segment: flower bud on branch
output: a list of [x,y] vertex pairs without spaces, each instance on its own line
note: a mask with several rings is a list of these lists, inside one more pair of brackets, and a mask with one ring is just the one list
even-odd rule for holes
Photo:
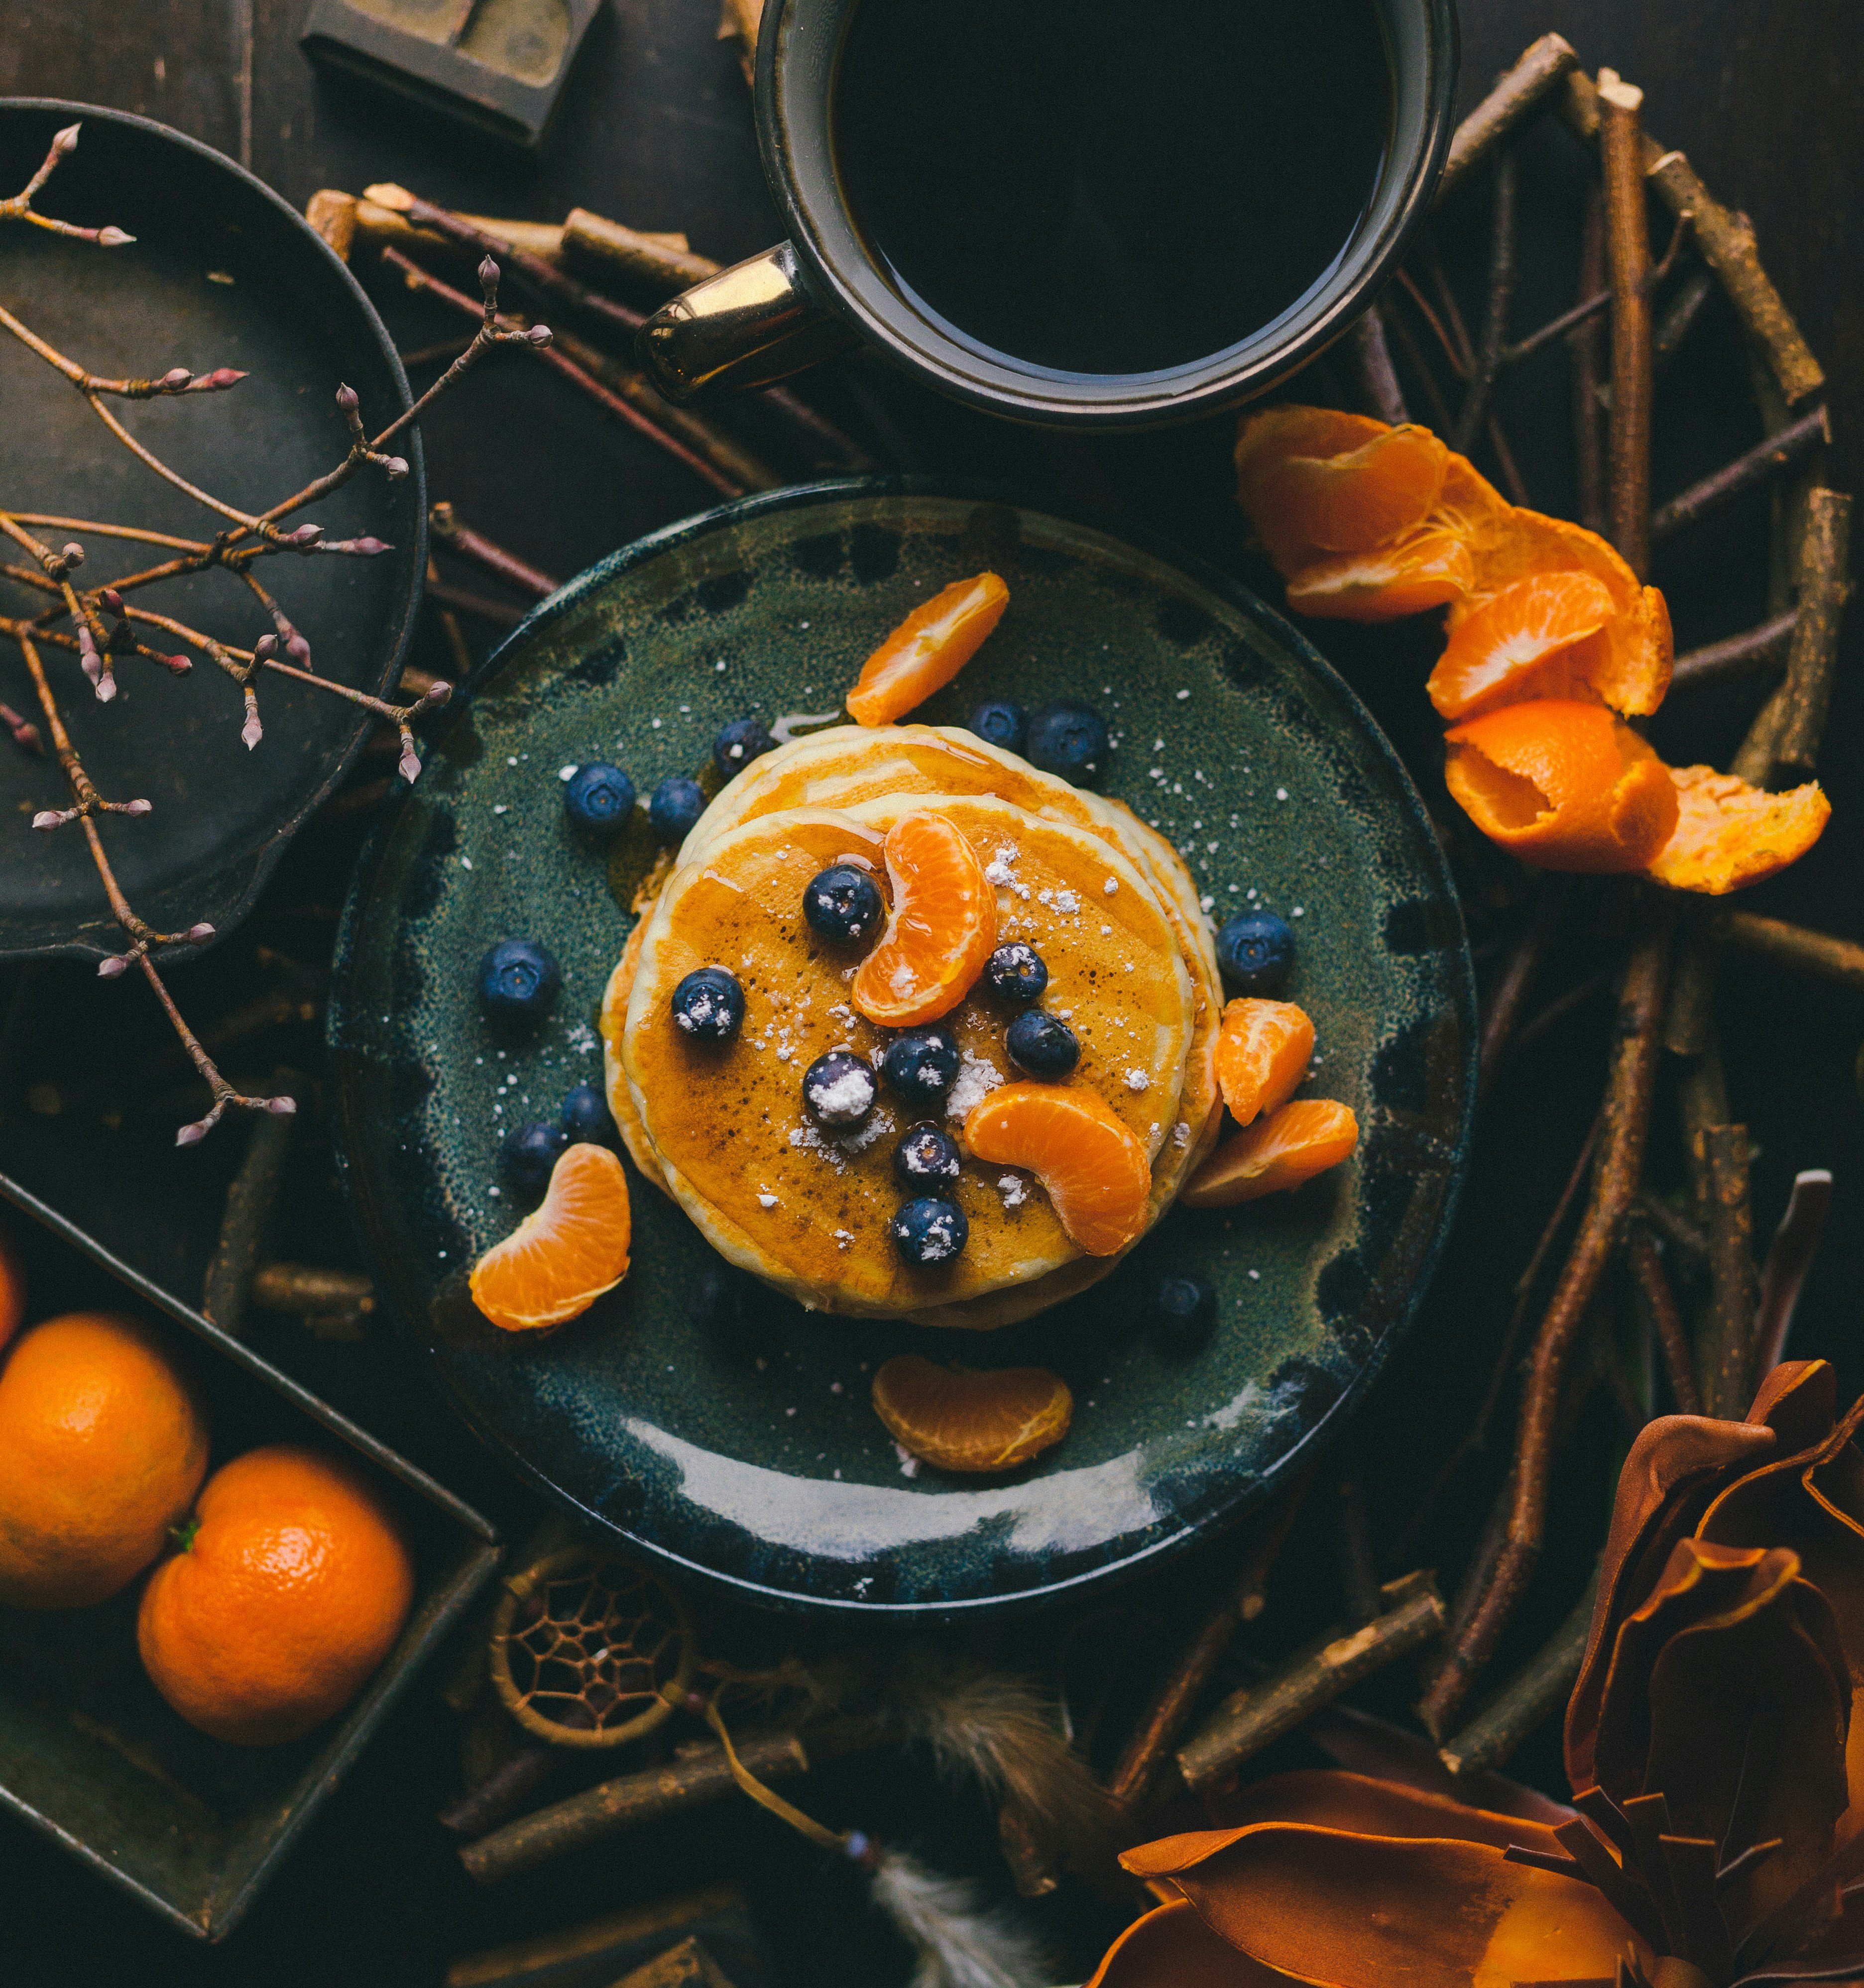
[[5,703],[0,703],[0,723],[5,726],[16,746],[22,750],[39,756],[43,755],[42,741],[37,726]]

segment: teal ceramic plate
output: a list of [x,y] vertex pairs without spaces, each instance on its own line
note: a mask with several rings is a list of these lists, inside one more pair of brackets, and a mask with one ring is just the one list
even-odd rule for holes
[[[915,482],[823,484],[746,499],[651,536],[587,571],[535,610],[483,668],[411,789],[373,839],[346,912],[331,1020],[348,1183],[385,1283],[448,1394],[485,1439],[540,1486],[624,1542],[770,1601],[856,1609],[941,1611],[1026,1601],[1129,1569],[1237,1516],[1348,1414],[1416,1306],[1453,1206],[1467,1149],[1474,1035],[1472,977],[1452,888],[1419,797],[1368,715],[1321,658],[1283,620],[1226,580],[1051,514]],[[1290,992],[1315,1018],[1321,1058],[1312,1090],[1351,1104],[1363,1129],[1354,1159],[1301,1192],[1222,1213],[1176,1210],[1101,1287],[1023,1326],[986,1335],[827,1318],[759,1293],[753,1347],[728,1347],[688,1317],[688,1298],[711,1253],[682,1213],[633,1175],[634,1269],[618,1292],[550,1336],[508,1336],[479,1317],[464,1288],[471,1262],[513,1226],[518,1210],[495,1189],[499,1138],[601,1071],[594,1023],[651,847],[642,827],[606,862],[567,828],[560,775],[598,756],[626,767],[644,796],[668,773],[699,773],[726,718],[831,711],[885,631],[946,582],[990,565],[1011,587],[1004,620],[962,677],[916,715],[956,723],[984,696],[1087,698],[1105,712],[1115,742],[1104,782],[1186,850],[1216,917],[1260,904],[1291,919],[1299,952]],[[1030,1467],[1001,1480],[948,1479],[902,1459],[870,1408],[871,1373],[905,1349],[979,1365],[1043,1363],[1064,1374],[1077,1404],[1069,1435]],[[521,1040],[495,1037],[475,1006],[474,968],[488,945],[507,935],[540,938],[561,964],[564,992],[551,1020]],[[1168,1351],[1145,1328],[1149,1296],[1169,1270],[1192,1270],[1217,1288],[1218,1329],[1193,1353]]]

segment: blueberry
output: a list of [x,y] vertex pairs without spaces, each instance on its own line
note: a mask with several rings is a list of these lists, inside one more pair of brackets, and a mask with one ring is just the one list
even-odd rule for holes
[[1198,1278],[1179,1275],[1163,1278],[1155,1294],[1152,1306],[1152,1323],[1155,1336],[1169,1350],[1188,1351],[1202,1344],[1209,1336],[1216,1322],[1216,1309],[1213,1287]]
[[898,1142],[894,1155],[894,1170],[897,1179],[907,1188],[929,1188],[941,1182],[956,1182],[961,1175],[961,1155],[955,1141],[937,1124],[927,1121],[911,1127]]
[[732,719],[721,728],[713,742],[713,759],[719,770],[728,780],[754,759],[774,749],[775,742],[765,726],[756,718],[747,717]]
[[1294,936],[1289,925],[1279,916],[1265,911],[1243,912],[1226,921],[1216,938],[1217,957],[1225,983],[1235,991],[1250,996],[1274,996],[1281,992],[1294,960]]
[[871,876],[855,865],[842,863],[823,870],[810,880],[803,891],[803,908],[808,925],[820,937],[833,942],[851,943],[866,938],[878,930],[884,918],[885,907],[880,891]]
[[698,783],[688,776],[674,774],[661,780],[655,788],[648,805],[649,823],[655,836],[664,844],[675,846],[682,842],[705,811],[706,803]]
[[598,762],[581,766],[565,785],[564,796],[566,812],[573,827],[604,840],[614,837],[626,825],[636,803],[634,783],[625,773],[611,765]]
[[911,1200],[902,1206],[889,1222],[889,1232],[902,1258],[908,1263],[922,1266],[933,1266],[951,1261],[961,1253],[968,1241],[969,1224],[962,1209],[953,1202],[934,1195]]
[[542,1121],[533,1121],[513,1127],[504,1136],[499,1149],[499,1168],[502,1176],[512,1187],[528,1195],[540,1195],[546,1186],[556,1158],[570,1141],[561,1126]]
[[716,1260],[705,1266],[689,1291],[687,1305],[688,1317],[695,1327],[715,1340],[726,1354],[749,1358],[763,1341],[760,1324],[749,1300],[751,1296],[747,1278],[732,1265]]
[[743,1020],[746,1005],[743,988],[735,977],[722,967],[707,966],[691,971],[675,987],[670,1002],[675,1024],[684,1033],[708,1042],[724,1042],[736,1036]]
[[1007,699],[991,699],[979,704],[971,714],[968,728],[986,742],[1010,752],[1021,753],[1024,746],[1027,729],[1027,715],[1021,706]]
[[1108,732],[1104,720],[1089,705],[1066,699],[1049,705],[1034,714],[1029,723],[1026,756],[1040,769],[1071,779],[1095,770],[1108,751]]
[[561,1108],[559,1121],[570,1141],[612,1145],[616,1138],[616,1128],[603,1092],[594,1084],[586,1082],[576,1086],[567,1094]]
[[991,992],[1003,999],[1027,1006],[1039,999],[1047,986],[1049,977],[1047,965],[1033,947],[1024,942],[1013,942],[995,949],[986,965],[986,976]]
[[540,1019],[550,1013],[560,989],[560,973],[553,957],[543,945],[530,939],[506,939],[496,943],[483,956],[479,969],[479,993],[481,1004],[489,1015],[503,1017]]
[[823,1124],[839,1129],[858,1125],[871,1111],[878,1095],[878,1082],[869,1063],[846,1049],[837,1049],[817,1059],[805,1072],[803,1087],[805,1101],[812,1114]]
[[961,1060],[956,1040],[949,1032],[935,1026],[902,1033],[886,1048],[881,1064],[882,1074],[894,1089],[914,1104],[942,1103],[956,1081]]
[[1005,1035],[1005,1046],[1011,1060],[1033,1077],[1047,1079],[1064,1077],[1074,1067],[1080,1057],[1080,1045],[1073,1031],[1058,1017],[1040,1009],[1027,1009],[1010,1023]]

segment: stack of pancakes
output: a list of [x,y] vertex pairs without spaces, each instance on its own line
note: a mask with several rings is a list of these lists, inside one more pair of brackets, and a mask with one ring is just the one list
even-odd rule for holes
[[[1068,1022],[1082,1053],[1067,1083],[1095,1091],[1143,1144],[1153,1172],[1146,1226],[1160,1218],[1215,1139],[1222,1107],[1213,1057],[1223,1004],[1211,932],[1190,875],[1173,848],[1120,803],[1084,792],[957,727],[840,727],[786,745],[748,765],[719,794],[679,850],[677,867],[631,935],[605,995],[602,1023],[608,1099],[631,1156],[643,1173],[676,1199],[721,1254],[816,1310],[983,1329],[1021,1320],[1098,1280],[1116,1259],[1088,1256],[1070,1239],[1033,1177],[967,1157],[951,1193],[969,1220],[969,1245],[955,1260],[930,1268],[902,1263],[888,1228],[907,1193],[893,1175],[894,1148],[909,1125],[932,1117],[960,1142],[965,1114],[997,1084],[1019,1078],[1003,1046],[1010,1009],[980,982],[936,1025],[956,1038],[962,1062],[951,1096],[928,1109],[886,1087],[864,1123],[840,1134],[818,1124],[803,1102],[803,1073],[825,1051],[845,1047],[877,1063],[891,1038],[847,1005],[863,948],[824,942],[804,921],[804,887],[824,867],[857,860],[885,886],[885,837],[904,815],[929,809],[963,832],[997,888],[998,945],[1025,940],[1043,957],[1050,977],[1040,1005]],[[685,975],[703,965],[726,968],[744,989],[746,1019],[729,1043],[699,1042],[673,1025],[670,997]]]

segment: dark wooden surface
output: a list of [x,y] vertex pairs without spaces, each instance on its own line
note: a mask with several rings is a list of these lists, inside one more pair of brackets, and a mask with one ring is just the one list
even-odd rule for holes
[[[394,178],[459,208],[553,220],[582,204],[644,228],[682,228],[702,252],[729,262],[775,238],[735,56],[714,39],[714,0],[615,0],[593,29],[547,149],[525,160],[360,85],[316,76],[296,46],[308,0],[11,0],[0,12],[0,93],[95,100],[160,118],[239,157],[299,206],[314,190]],[[412,1695],[240,1932],[214,1952],[193,1950],[17,1825],[0,1822],[0,1980],[105,1984],[428,1985],[458,1953],[728,1873],[747,1882],[783,1982],[905,1981],[907,1959],[866,1912],[856,1873],[831,1868],[763,1817],[736,1810],[603,1851],[489,1896],[471,1890],[431,1817],[458,1789],[453,1722],[425,1689]],[[1770,269],[1832,380],[1831,481],[1855,491],[1864,464],[1864,211],[1856,195],[1864,163],[1864,15],[1845,0],[1464,0],[1464,102],[1535,34],[1551,27],[1646,87],[1648,126],[1755,221]],[[1500,1090],[1481,1131],[1477,1174],[1426,1319],[1352,1435],[1348,1455],[1372,1482],[1375,1540],[1383,1552],[1474,1407],[1517,1273],[1590,1118],[1603,1065],[1604,1008],[1596,1003],[1550,1033]],[[25,1174],[158,1274],[196,1287],[238,1133],[178,1160],[164,1150],[174,1098],[144,1083],[140,1112],[111,1124],[75,1081],[99,1040],[147,1060],[162,1050],[130,994],[50,974],[29,983],[11,1041],[26,1078],[64,1086],[59,1116],[0,1099],[0,1163]],[[687,475],[532,367],[505,361],[444,407],[427,431],[431,495],[558,576],[708,500]],[[1856,999],[1731,963],[1720,1008],[1736,1112],[1755,1132],[1757,1233],[1770,1231],[1798,1168],[1832,1166],[1839,1196],[1794,1347],[1832,1354],[1855,1388],[1856,1292],[1864,1274],[1864,1157],[1855,1063],[1864,1019]],[[1264,587],[1228,494],[1229,422],[1083,448],[988,424],[905,388],[881,390],[908,465],[1064,489],[1165,530]],[[534,1515],[405,1369],[391,1338],[360,1348],[321,1344],[279,1320],[260,1327],[262,1349],[515,1528]],[[1820,849],[1751,906],[1864,938],[1864,679],[1855,617],[1821,766],[1837,815]],[[245,940],[177,978],[198,1013],[222,1012],[276,975],[253,942],[313,962],[324,955],[357,838],[342,829],[312,833],[293,852]],[[1659,394],[1659,499],[1753,440],[1755,420],[1732,326],[1715,308]],[[1764,505],[1735,508],[1659,560],[1683,646],[1733,631],[1764,613]],[[818,1813],[925,1848],[1000,1886],[983,1814],[936,1799],[915,1767],[812,1784]],[[1579,161],[1566,134],[1549,127],[1530,139],[1522,172],[1526,258],[1517,332],[1570,302]],[[1598,1416],[1583,1424],[1555,1499],[1560,1523],[1516,1655],[1565,1611],[1595,1549],[1620,1429]],[[1322,631],[1321,645],[1345,668],[1432,790],[1435,738],[1419,685],[1428,635]],[[1508,382],[1500,402],[1544,509],[1571,509],[1565,364],[1556,350]],[[289,1252],[331,1261],[349,1249],[324,1158],[303,1149],[286,1200]],[[1734,691],[1664,713],[1658,740],[1670,756],[1726,757],[1754,701]],[[1290,1552],[1286,1638],[1333,1606],[1329,1535],[1306,1520]],[[1453,1572],[1499,1478],[1500,1454],[1473,1468],[1422,1549]],[[1154,1638],[1176,1637],[1221,1553],[1128,1595]],[[1470,311],[1479,296],[1487,194],[1472,187],[1442,223],[1446,256]],[[1113,1925],[1067,1894],[1048,1923],[1084,1971]],[[1551,968],[1547,992],[1582,982],[1603,959],[1610,934],[1581,931]],[[374,282],[405,347],[445,337],[452,325]],[[1518,1765],[1557,1787],[1558,1752],[1544,1734]],[[717,1635],[770,1649],[769,1625],[722,1621]],[[315,1069],[313,1031],[264,1050]],[[846,375],[811,389],[853,421]],[[1053,1641],[1053,1628],[1009,1640],[1007,1655]]]

